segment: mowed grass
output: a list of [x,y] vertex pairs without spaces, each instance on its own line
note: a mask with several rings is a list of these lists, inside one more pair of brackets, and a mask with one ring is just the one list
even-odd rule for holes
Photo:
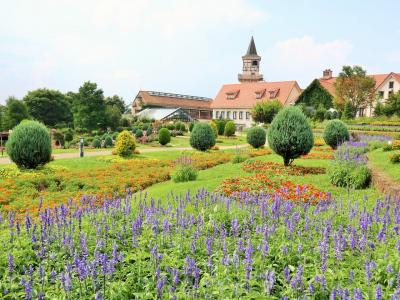
[[372,166],[378,170],[388,175],[395,181],[400,183],[400,164],[394,164],[390,162],[390,156],[396,153],[400,153],[400,151],[390,151],[386,152],[381,149],[377,149],[369,153],[368,154],[369,161]]
[[[227,163],[207,170],[200,171],[196,181],[179,183],[175,183],[172,179],[166,182],[156,184],[146,189],[147,196],[157,199],[165,200],[171,197],[171,192],[174,195],[185,194],[189,191],[196,194],[196,191],[203,188],[210,191],[214,191],[224,179],[235,176],[239,177],[252,175],[242,170],[242,164]],[[376,199],[382,195],[372,187],[364,190],[351,190],[349,191],[345,188],[336,187],[331,184],[327,175],[323,174],[321,175],[293,176],[286,176],[284,179],[300,184],[312,184],[321,190],[332,193],[332,196],[338,199],[342,198],[343,200],[362,199],[366,197],[370,199]],[[324,159],[298,159],[293,163],[297,165],[315,167],[327,167],[332,161]],[[274,154],[258,157],[253,159],[283,163],[281,157]]]

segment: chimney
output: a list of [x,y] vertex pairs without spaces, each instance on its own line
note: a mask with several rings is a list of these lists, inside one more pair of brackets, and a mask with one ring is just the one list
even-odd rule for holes
[[332,70],[330,69],[325,69],[323,72],[323,79],[331,79],[332,77]]

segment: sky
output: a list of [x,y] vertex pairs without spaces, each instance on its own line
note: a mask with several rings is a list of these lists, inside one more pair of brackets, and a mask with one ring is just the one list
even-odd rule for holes
[[214,98],[223,83],[237,83],[237,74],[241,72],[242,64],[241,56],[245,54],[252,34],[255,40],[258,53],[261,57],[261,71],[266,81],[297,80],[303,89],[315,78],[321,77],[324,69],[331,68],[336,75],[343,65],[361,65],[370,73],[400,72],[400,1],[340,0],[331,1],[293,0],[270,1],[266,0],[77,0],[0,0],[0,103],[4,103],[8,96],[22,97],[30,90],[46,87],[64,92],[75,91],[86,81],[96,82],[106,96],[121,95],[129,105],[140,89],[186,94]]

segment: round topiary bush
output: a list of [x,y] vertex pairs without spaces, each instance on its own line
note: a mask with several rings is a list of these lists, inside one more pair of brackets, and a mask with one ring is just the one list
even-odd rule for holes
[[249,129],[247,133],[247,142],[254,148],[258,148],[265,145],[266,139],[266,131],[261,127],[254,127],[250,129]]
[[41,123],[34,121],[23,121],[13,129],[6,145],[6,150],[10,158],[18,167],[22,168],[33,169],[50,161],[52,151],[50,134],[47,128]]
[[112,147],[113,145],[113,141],[111,136],[109,135],[107,135],[104,140],[104,143],[105,147]]
[[92,143],[92,147],[95,148],[100,148],[101,146],[101,141],[99,139],[95,138],[96,139],[93,139]]
[[126,130],[125,130],[118,134],[115,145],[115,153],[122,157],[128,157],[132,155],[136,147],[135,139],[134,138],[130,132]]
[[165,145],[169,143],[171,139],[171,136],[169,130],[166,128],[161,128],[158,134],[158,138],[159,142],[161,145]]
[[268,131],[268,142],[270,147],[274,152],[283,157],[284,165],[287,166],[291,164],[295,158],[308,153],[312,149],[314,141],[312,130],[305,116],[299,108],[295,107],[288,107],[283,109],[276,115],[271,124]]
[[190,143],[192,147],[196,149],[201,151],[205,151],[209,149],[215,145],[215,138],[214,133],[210,125],[206,123],[198,123],[194,126],[190,139]]
[[332,149],[335,149],[342,143],[349,140],[350,136],[348,130],[346,126],[342,121],[338,120],[332,120],[327,123],[327,124],[324,131],[323,136],[325,143],[329,145]]
[[167,124],[167,129],[171,130],[175,130],[175,125],[171,123],[169,124]]
[[153,128],[152,127],[148,127],[150,128],[147,128],[146,132],[146,136],[150,136],[153,132]]
[[140,138],[143,137],[143,131],[141,129],[137,129],[135,133],[136,138]]
[[215,138],[219,137],[218,136],[218,129],[216,124],[214,124],[216,123],[212,121],[210,124],[211,127],[214,133]]
[[225,126],[224,131],[224,135],[228,137],[230,137],[234,135],[235,133],[236,128],[234,122],[232,121],[228,121]]

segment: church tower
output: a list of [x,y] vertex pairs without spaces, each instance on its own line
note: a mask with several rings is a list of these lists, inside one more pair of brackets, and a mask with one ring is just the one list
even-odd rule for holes
[[243,83],[246,82],[254,82],[263,81],[263,75],[259,73],[259,67],[261,59],[261,58],[257,53],[256,48],[253,37],[251,37],[251,39],[247,52],[242,58],[243,62],[243,66],[242,73],[238,74],[238,78],[239,82]]

